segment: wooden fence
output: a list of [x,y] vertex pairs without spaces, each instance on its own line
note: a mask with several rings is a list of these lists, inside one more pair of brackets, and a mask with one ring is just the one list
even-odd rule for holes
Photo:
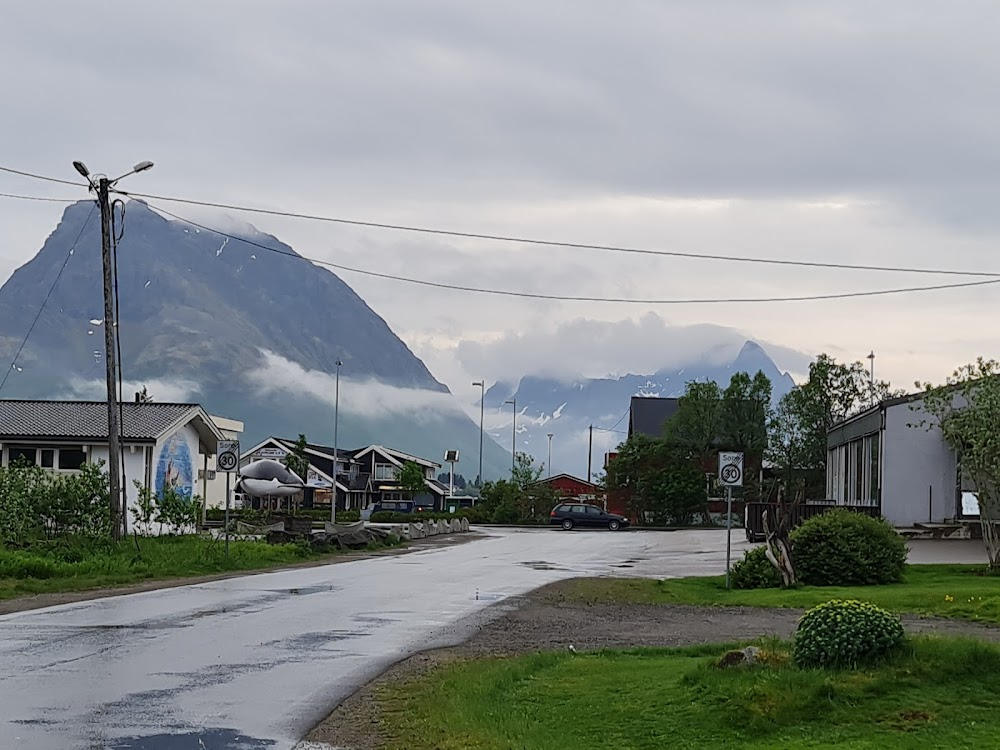
[[[820,503],[808,502],[795,505],[790,509],[792,530],[809,518],[823,513],[833,508],[842,508],[874,517],[881,517],[881,509],[877,506],[838,505],[831,503]],[[745,519],[745,525],[747,540],[751,542],[760,542],[765,540],[763,516],[765,510],[772,510],[769,520],[773,526],[774,520],[773,510],[777,507],[775,503],[755,502],[748,502],[746,506]]]

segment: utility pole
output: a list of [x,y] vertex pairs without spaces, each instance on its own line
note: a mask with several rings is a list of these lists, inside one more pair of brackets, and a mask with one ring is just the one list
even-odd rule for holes
[[98,202],[101,214],[103,282],[105,355],[106,373],[108,442],[109,454],[109,486],[112,538],[117,542],[121,537],[123,507],[121,481],[121,453],[117,382],[117,348],[115,344],[116,324],[114,313],[113,272],[111,250],[111,210],[109,196],[110,183],[107,177],[100,176],[97,183]]
[[[337,483],[339,454],[338,451],[339,407],[339,391],[340,369],[343,364],[339,357],[336,362],[335,410],[333,472],[333,483],[331,499],[331,523],[336,524]],[[345,499],[345,511],[346,509],[346,497]]]
[[481,489],[483,482],[483,454],[484,420],[485,386],[485,379],[475,382],[471,385],[481,387],[481,407],[480,430],[479,464],[478,487]]
[[517,412],[516,395],[504,403],[511,404],[513,409],[512,434],[512,480],[516,469],[516,457],[517,453],[516,446],[516,438],[517,434],[516,423]]
[[551,464],[552,458],[552,443],[553,433],[547,433],[548,443],[548,461],[547,465],[548,473],[548,477],[551,478],[552,474]]
[[590,482],[592,481],[592,451],[593,429],[592,423],[589,428],[588,457],[588,464],[587,481]]
[[122,178],[153,168],[153,161],[143,161],[136,164],[131,171],[110,181],[105,175],[98,175],[96,185],[86,166],[80,161],[74,161],[73,165],[77,172],[87,180],[92,191],[96,192],[101,215],[103,283],[105,349],[109,462],[109,497],[112,537],[116,542],[121,538],[127,503],[121,484],[122,462],[117,381],[118,365],[117,360],[115,307],[113,277],[110,191]]

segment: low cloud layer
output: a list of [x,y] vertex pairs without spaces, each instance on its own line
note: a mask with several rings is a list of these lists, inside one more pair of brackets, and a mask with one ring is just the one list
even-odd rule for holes
[[[526,374],[538,374],[556,377],[596,377],[654,373],[662,369],[684,367],[700,361],[716,365],[733,359],[751,335],[735,329],[714,325],[671,326],[655,313],[649,313],[637,320],[629,319],[612,322],[587,319],[574,319],[549,330],[533,330],[526,332],[508,332],[494,341],[484,342],[462,341],[454,348],[459,362],[468,372],[487,372],[497,379],[511,379]],[[808,355],[781,346],[765,344],[765,347],[781,368],[796,372],[806,371],[810,359]],[[525,361],[534,363],[534,369],[527,372],[523,369]]]
[[[122,387],[123,399],[127,401],[134,399],[134,394],[141,391],[145,387],[148,394],[155,402],[166,403],[182,403],[197,402],[201,389],[198,383],[189,380],[153,379],[142,381],[123,381]],[[55,397],[62,399],[106,400],[106,384],[104,380],[88,380],[74,377],[70,382],[68,391]]]
[[[461,411],[455,400],[449,393],[397,387],[371,379],[359,381],[341,376],[339,407],[345,412],[374,419],[407,415],[428,419],[440,419],[445,415]],[[274,395],[303,397],[332,406],[336,403],[336,376],[321,371],[309,370],[296,363],[269,351],[262,351],[264,362],[261,367],[248,373],[246,377],[251,386],[264,396]]]

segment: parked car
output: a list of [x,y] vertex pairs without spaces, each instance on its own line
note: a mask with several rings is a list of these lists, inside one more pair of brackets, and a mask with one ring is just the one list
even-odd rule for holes
[[570,530],[576,526],[587,527],[606,527],[613,531],[628,527],[630,522],[626,517],[608,512],[597,506],[580,503],[564,503],[555,507],[550,514],[550,524],[559,525],[565,530]]

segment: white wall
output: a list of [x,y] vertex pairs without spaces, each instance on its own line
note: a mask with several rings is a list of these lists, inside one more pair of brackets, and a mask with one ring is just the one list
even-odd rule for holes
[[918,402],[914,402],[915,412],[908,403],[887,408],[882,444],[882,514],[896,527],[909,527],[915,523],[938,522],[956,517],[956,482],[957,462],[953,451],[945,444],[938,429],[921,426],[909,427],[925,418]]
[[[147,446],[139,445],[131,445],[126,443],[123,450],[125,475],[123,479],[128,506],[130,508],[135,505],[138,499],[138,491],[134,484],[133,480],[138,480],[144,487],[146,480],[146,466],[145,455]],[[105,470],[109,459],[108,445],[89,446],[88,462],[93,463],[103,460],[105,464]],[[128,519],[129,529],[132,525],[132,517],[129,512]]]

